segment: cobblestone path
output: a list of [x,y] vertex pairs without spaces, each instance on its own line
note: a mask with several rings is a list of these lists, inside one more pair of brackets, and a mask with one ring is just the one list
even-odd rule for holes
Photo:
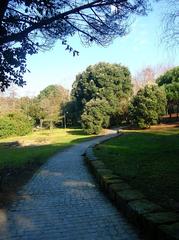
[[19,191],[19,200],[13,203],[9,210],[0,212],[0,240],[8,239],[17,240],[21,239],[36,240],[46,239],[53,240],[57,239],[62,240],[112,240],[116,239],[121,240],[135,240],[139,239],[133,227],[129,225],[107,198],[100,192],[91,175],[87,170],[84,164],[82,155],[87,147],[91,144],[99,140],[95,139],[84,143],[79,144],[64,151],[59,153],[50,159],[21,191]]

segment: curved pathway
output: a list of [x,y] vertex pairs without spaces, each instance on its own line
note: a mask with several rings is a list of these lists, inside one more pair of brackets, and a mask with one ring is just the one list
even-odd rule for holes
[[52,240],[56,239],[61,240],[111,240],[115,239],[122,240],[135,240],[139,239],[133,227],[129,225],[107,198],[100,192],[92,177],[88,172],[84,164],[82,155],[87,147],[109,137],[110,136],[104,136],[74,146],[57,154],[49,160],[31,180],[18,194],[20,199],[13,203],[9,210],[0,210],[0,239],[9,239],[16,240],[23,239],[34,240],[47,239]]

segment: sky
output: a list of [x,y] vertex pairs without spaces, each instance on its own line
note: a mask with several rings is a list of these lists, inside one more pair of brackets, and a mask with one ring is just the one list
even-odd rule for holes
[[162,25],[161,20],[162,14],[165,10],[164,5],[160,4],[156,4],[152,12],[147,16],[141,17],[137,17],[136,20],[131,27],[130,33],[124,37],[115,39],[108,47],[103,47],[95,45],[88,47],[83,46],[80,42],[80,39],[76,36],[68,39],[68,42],[72,47],[80,52],[79,56],[74,57],[69,52],[65,51],[65,47],[59,40],[50,51],[40,52],[38,54],[28,57],[27,62],[27,66],[31,73],[25,73],[24,80],[28,83],[22,88],[16,88],[17,94],[19,97],[24,96],[34,97],[42,90],[49,85],[53,84],[57,84],[61,85],[67,89],[70,90],[77,74],[85,70],[89,66],[101,62],[117,63],[128,67],[133,76],[138,72],[147,66],[166,65],[172,65],[174,66],[179,65],[179,50],[168,48],[166,46],[162,41]]

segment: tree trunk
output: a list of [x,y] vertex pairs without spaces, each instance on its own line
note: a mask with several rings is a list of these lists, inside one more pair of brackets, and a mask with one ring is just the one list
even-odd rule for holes
[[53,129],[53,122],[54,121],[50,120],[50,130]]
[[44,127],[43,126],[43,119],[40,119],[40,128]]

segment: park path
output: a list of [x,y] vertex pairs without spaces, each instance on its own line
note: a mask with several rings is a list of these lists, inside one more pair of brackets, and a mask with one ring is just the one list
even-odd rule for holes
[[39,172],[18,192],[19,200],[15,201],[8,210],[0,210],[0,239],[3,240],[9,239],[16,240],[24,239],[22,240],[56,240],[116,240],[135,240],[139,239],[135,230],[120,214],[107,198],[100,191],[96,185],[91,175],[84,164],[82,155],[87,147],[109,137],[109,135],[78,144],[63,151],[50,158],[48,162],[42,166]]

